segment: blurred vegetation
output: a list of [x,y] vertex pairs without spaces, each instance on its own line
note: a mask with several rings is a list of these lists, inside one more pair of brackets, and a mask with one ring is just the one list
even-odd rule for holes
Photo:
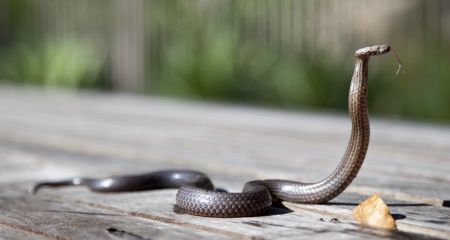
[[[394,20],[383,26],[378,37],[349,41],[362,34],[353,29],[354,34],[327,48],[320,44],[320,38],[298,41],[307,37],[302,31],[293,37],[290,31],[298,25],[307,26],[301,21],[281,20],[287,14],[293,18],[298,14],[303,14],[303,19],[319,14],[307,14],[303,8],[313,1],[303,1],[301,6],[280,8],[278,2],[268,0],[257,3],[246,1],[224,1],[206,5],[200,1],[154,1],[145,3],[144,28],[145,35],[143,64],[145,71],[144,77],[146,93],[180,97],[256,104],[289,108],[314,109],[346,109],[349,83],[353,69],[352,54],[356,48],[374,43],[385,42],[393,45],[403,62],[406,73],[395,76],[397,64],[394,58],[390,56],[371,62],[369,103],[372,114],[431,121],[450,122],[450,40],[446,27],[450,6],[442,1],[431,3],[417,1],[397,11]],[[109,79],[110,54],[106,46],[116,24],[111,18],[115,11],[110,2],[104,1],[94,6],[88,5],[94,13],[102,15],[102,24],[89,22],[74,23],[73,17],[69,33],[62,34],[49,28],[42,32],[33,29],[46,27],[46,21],[36,21],[37,16],[29,13],[40,4],[25,0],[0,0],[0,11],[8,12],[0,17],[0,80],[5,81],[54,87],[81,88],[107,88]],[[104,29],[104,21],[114,22],[108,31],[99,30],[105,37],[91,41],[79,32],[85,32],[97,27]],[[50,14],[50,21],[63,21],[68,16]],[[84,11],[83,4],[77,5],[72,3],[71,8],[79,6]],[[337,53],[330,54],[330,49],[338,49]],[[315,23],[317,32],[323,26]],[[417,18],[425,12],[429,17]],[[312,5],[317,10],[324,6]],[[328,16],[327,21],[336,20]],[[80,24],[88,29],[80,28]]]
[[46,40],[28,45],[22,44],[13,47],[4,53],[0,65],[0,69],[3,79],[19,82],[26,84],[42,85],[49,87],[68,87],[73,88],[94,86],[99,76],[101,67],[103,63],[95,56],[94,51],[89,45],[73,38],[53,40]]

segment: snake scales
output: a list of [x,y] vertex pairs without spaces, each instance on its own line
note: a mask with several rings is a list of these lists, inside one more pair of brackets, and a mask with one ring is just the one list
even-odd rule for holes
[[386,45],[377,45],[363,48],[356,51],[355,56],[355,66],[349,92],[348,107],[352,125],[351,135],[347,148],[341,161],[335,170],[324,180],[314,183],[304,183],[286,180],[274,180],[276,179],[252,181],[245,184],[242,193],[232,193],[215,191],[212,183],[208,177],[200,172],[185,170],[172,170],[155,172],[141,175],[115,176],[106,178],[77,178],[55,182],[42,182],[35,185],[32,191],[37,192],[40,188],[48,186],[52,187],[72,185],[80,185],[89,187],[92,191],[103,192],[139,191],[162,188],[179,188],[176,198],[176,208],[188,214],[211,217],[240,217],[261,215],[269,208],[275,199],[298,203],[325,203],[343,192],[356,176],[365,158],[369,142],[369,123],[367,102],[368,86],[368,65],[370,57],[384,54],[390,52],[391,48]]

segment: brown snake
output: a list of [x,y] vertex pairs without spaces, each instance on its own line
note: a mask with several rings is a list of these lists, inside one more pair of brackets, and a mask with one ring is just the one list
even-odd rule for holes
[[169,170],[140,175],[116,176],[105,178],[77,178],[56,182],[44,182],[36,184],[33,189],[33,193],[42,187],[49,186],[53,187],[71,185],[81,185],[89,187],[92,191],[105,192],[139,191],[162,188],[180,188],[176,197],[176,207],[183,212],[194,215],[213,217],[240,217],[261,215],[269,208],[275,199],[298,203],[326,203],[344,191],[356,176],[363,163],[368,148],[370,131],[367,102],[368,86],[368,65],[370,57],[389,53],[391,49],[388,45],[377,45],[363,48],[356,51],[355,56],[355,67],[349,91],[348,108],[352,124],[351,136],[347,148],[341,161],[335,170],[324,180],[314,183],[304,183],[286,180],[259,180],[246,183],[242,193],[215,192],[213,185],[207,176],[199,172],[184,170]]

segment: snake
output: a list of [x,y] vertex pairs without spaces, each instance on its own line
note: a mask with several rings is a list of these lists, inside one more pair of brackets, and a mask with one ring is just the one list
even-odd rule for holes
[[309,204],[321,204],[326,203],[336,197],[346,189],[357,175],[364,161],[369,146],[370,130],[368,110],[368,64],[371,57],[385,54],[391,51],[391,47],[387,45],[376,45],[358,49],[355,53],[355,63],[354,70],[350,85],[348,101],[348,110],[352,125],[350,138],[343,156],[339,164],[329,176],[319,182],[305,183],[288,180],[275,179],[259,180],[250,181],[244,185],[242,192],[217,191],[208,176],[200,172],[189,170],[167,170],[137,175],[130,175],[114,176],[103,178],[75,178],[59,181],[38,182],[32,189],[33,194],[43,187],[78,186],[84,186],[95,192],[120,192],[139,191],[168,188],[178,188],[175,207],[182,213],[206,217],[219,217],[223,218],[259,216],[265,214],[271,206],[273,202],[280,201]]

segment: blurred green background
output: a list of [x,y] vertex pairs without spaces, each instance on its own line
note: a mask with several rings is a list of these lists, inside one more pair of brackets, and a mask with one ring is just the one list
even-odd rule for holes
[[406,73],[395,76],[397,64],[392,55],[371,61],[369,106],[372,115],[450,123],[450,1],[402,0],[397,1],[317,0],[302,1],[288,0],[223,0],[217,1],[195,0],[185,1],[153,0],[149,1],[139,0],[0,0],[0,83],[74,89],[91,88],[112,91],[128,91],[149,94],[217,101],[227,101],[275,107],[345,111],[350,78],[353,70],[353,55],[356,48],[385,42],[394,48],[402,60]]

